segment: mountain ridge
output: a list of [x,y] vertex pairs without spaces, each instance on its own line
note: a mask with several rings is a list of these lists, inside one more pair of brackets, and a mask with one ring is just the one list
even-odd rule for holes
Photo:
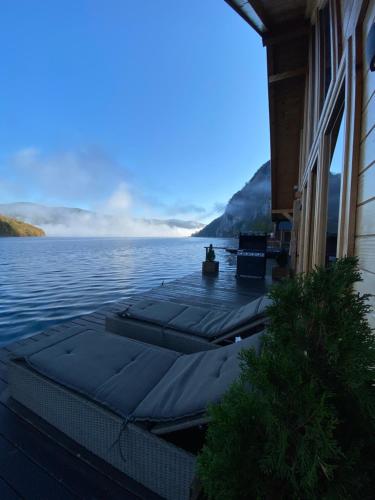
[[246,184],[230,198],[223,214],[212,221],[201,230],[192,235],[196,237],[230,237],[237,236],[239,232],[246,232],[255,231],[268,232],[272,230],[271,211],[271,172],[270,161],[268,161],[260,167]]
[[45,236],[45,232],[40,228],[11,217],[5,216],[0,213],[0,237],[8,236],[15,237],[40,237]]
[[[268,161],[261,166],[244,186],[232,196],[226,206],[224,213],[212,221],[203,228],[192,235],[195,237],[237,237],[240,232],[272,232],[273,228],[271,216],[271,163]],[[330,172],[329,178],[328,195],[328,205],[327,232],[333,234],[337,233],[340,194],[341,174]]]

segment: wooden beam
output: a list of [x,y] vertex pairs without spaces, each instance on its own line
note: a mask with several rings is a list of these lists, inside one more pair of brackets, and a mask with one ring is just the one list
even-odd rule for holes
[[[303,125],[303,114],[305,94],[305,80],[307,60],[307,40],[303,38],[293,39],[279,45],[271,45],[267,47],[268,84],[269,98],[270,132],[271,147],[272,183],[272,208],[283,212],[292,213],[292,207],[294,199],[292,187],[298,184],[301,129]],[[282,213],[272,212],[273,219],[286,218]]]
[[286,212],[282,212],[282,215],[292,223],[293,221],[293,216]]
[[283,24],[279,27],[276,27],[272,30],[263,34],[262,37],[263,45],[265,46],[278,45],[283,43],[294,39],[308,36],[311,28],[310,24],[306,22],[301,25],[301,21],[296,25],[294,21],[293,23]]
[[289,209],[276,209],[272,210],[272,214],[278,214],[283,216],[283,217],[291,222],[293,222],[293,215],[292,217],[293,212],[293,208]]
[[268,80],[270,84],[283,80],[299,76],[304,75],[308,72],[307,71],[306,67],[301,67],[296,69],[280,73],[274,74],[269,76]]
[[265,9],[260,0],[248,0],[248,2],[252,7],[257,15],[260,19],[267,30],[269,30],[272,24],[270,19]]

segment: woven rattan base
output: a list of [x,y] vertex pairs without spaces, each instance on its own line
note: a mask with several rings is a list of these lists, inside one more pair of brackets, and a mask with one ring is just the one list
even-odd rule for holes
[[163,497],[171,500],[188,499],[195,471],[195,456],[169,443],[137,425],[130,423],[125,425],[122,418],[86,398],[55,383],[35,372],[22,362],[14,361],[9,364],[10,396],[87,449],[103,459],[127,475]]

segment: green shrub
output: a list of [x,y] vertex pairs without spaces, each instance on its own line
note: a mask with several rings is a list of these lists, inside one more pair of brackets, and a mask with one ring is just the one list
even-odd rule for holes
[[198,459],[198,472],[205,494],[211,499],[320,499],[373,498],[375,487],[375,400],[374,387],[375,343],[374,336],[366,320],[368,296],[359,296],[352,285],[361,279],[355,257],[339,260],[328,269],[317,269],[309,274],[286,280],[273,288],[270,295],[274,302],[268,311],[270,324],[264,337],[263,349],[258,357],[253,350],[241,351],[241,377],[230,389],[220,404],[210,408],[211,422],[208,429],[205,445]]

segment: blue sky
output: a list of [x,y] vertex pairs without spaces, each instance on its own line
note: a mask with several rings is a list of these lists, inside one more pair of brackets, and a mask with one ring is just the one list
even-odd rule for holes
[[61,1],[29,0],[1,0],[0,41],[2,52],[0,83],[0,202],[30,201],[103,210],[128,210],[135,216],[175,217],[209,221],[269,156],[268,116],[266,74],[266,54],[259,36],[222,0],[67,0]]

